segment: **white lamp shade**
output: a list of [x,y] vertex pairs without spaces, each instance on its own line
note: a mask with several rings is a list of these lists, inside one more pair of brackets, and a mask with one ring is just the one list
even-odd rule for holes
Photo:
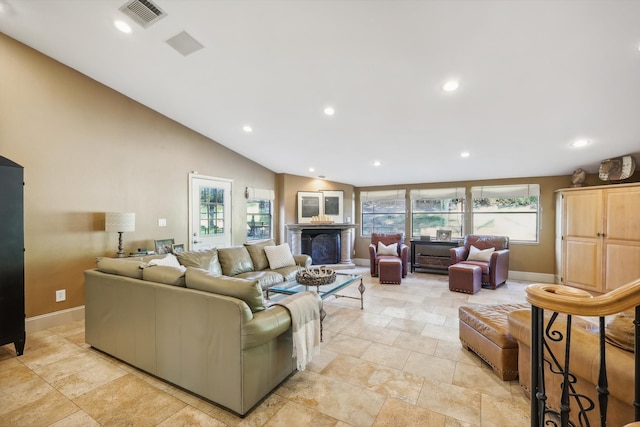
[[130,232],[135,231],[135,213],[106,213],[105,218],[105,231],[120,232]]

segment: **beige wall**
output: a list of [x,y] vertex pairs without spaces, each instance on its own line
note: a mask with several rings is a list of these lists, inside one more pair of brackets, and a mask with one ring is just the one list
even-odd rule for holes
[[[200,174],[233,179],[233,244],[240,244],[246,240],[246,203],[243,190],[247,186],[275,190],[276,177],[273,172],[67,67],[5,36],[0,33],[0,154],[22,165],[25,173],[25,239],[26,313],[28,317],[84,305],[83,270],[93,267],[96,256],[111,256],[117,251],[117,234],[104,232],[104,211],[136,212],[136,232],[124,233],[125,251],[134,251],[139,247],[153,248],[153,239],[174,238],[177,243],[187,243],[188,173],[197,170]],[[55,303],[55,292],[66,288],[66,302]],[[157,227],[158,218],[167,218],[167,227]]]
[[[357,188],[357,192],[371,190],[400,189],[406,189],[408,194],[409,189],[422,188],[470,187],[484,185],[504,185],[524,183],[539,184],[541,193],[540,198],[541,213],[540,218],[540,242],[536,244],[529,244],[513,242],[510,245],[510,270],[514,271],[549,274],[555,274],[555,190],[562,188],[568,188],[571,184],[570,176],[556,176],[554,177],[539,177],[495,180],[486,180],[451,182],[432,184],[427,183],[399,186]],[[356,233],[355,257],[369,259],[368,246],[371,238],[361,236],[361,228]],[[585,182],[586,185],[603,185],[596,174],[589,174]],[[634,182],[640,180],[640,173],[636,172],[627,182]],[[410,224],[407,220],[406,237],[411,235]],[[358,205],[356,212],[357,218],[360,218],[361,213]]]
[[343,191],[344,195],[344,204],[343,209],[344,217],[350,217],[354,222],[354,187],[350,185],[333,182],[320,179],[312,179],[305,177],[295,175],[283,174],[279,174],[277,180],[280,220],[280,226],[275,226],[279,232],[277,238],[279,242],[286,242],[286,224],[293,224],[297,222],[297,191]]
[[[84,305],[83,270],[93,267],[96,256],[113,256],[117,247],[117,234],[104,232],[104,211],[136,212],[136,231],[124,235],[126,252],[141,247],[153,248],[153,239],[174,238],[179,243],[187,243],[188,173],[195,170],[204,175],[233,179],[233,245],[246,241],[246,205],[244,190],[245,186],[276,190],[274,236],[278,242],[286,241],[285,224],[296,222],[297,191],[344,190],[344,214],[357,223],[360,212],[354,205],[356,189],[351,185],[284,174],[276,174],[203,136],[55,61],[5,36],[0,33],[0,154],[25,167],[25,242],[26,314],[30,317]],[[527,182],[540,183],[542,192],[542,239],[539,245],[513,245],[511,270],[553,273],[553,190],[570,185],[569,177],[542,178],[401,186],[407,188]],[[355,258],[367,258],[368,238],[361,238],[357,229]],[[67,301],[55,304],[55,292],[59,289],[67,289]],[[158,218],[167,218],[167,227],[157,227]],[[587,184],[598,184],[597,177],[589,175]],[[640,180],[640,174],[635,173],[635,181]]]

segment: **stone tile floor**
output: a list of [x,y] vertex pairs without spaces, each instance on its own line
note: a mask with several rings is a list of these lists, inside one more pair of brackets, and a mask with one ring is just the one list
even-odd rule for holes
[[[360,310],[359,301],[345,298],[330,298],[325,301],[324,341],[321,352],[306,369],[291,376],[249,414],[242,418],[90,348],[84,341],[84,322],[75,322],[28,335],[24,356],[16,357],[12,344],[0,348],[0,426],[324,426],[529,426],[529,402],[516,381],[503,382],[477,357],[461,348],[458,338],[458,307],[462,305],[524,302],[526,283],[511,281],[494,291],[485,289],[474,295],[449,292],[447,276],[412,273],[399,285],[381,285],[365,273],[365,310]],[[341,293],[358,296],[357,285],[352,285]]]

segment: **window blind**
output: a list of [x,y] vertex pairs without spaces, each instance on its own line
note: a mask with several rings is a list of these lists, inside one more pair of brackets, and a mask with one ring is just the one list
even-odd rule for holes
[[465,187],[458,187],[456,188],[447,188],[425,189],[414,189],[410,190],[410,196],[411,200],[426,199],[432,200],[455,199],[465,199]]
[[275,200],[275,194],[274,190],[270,190],[247,187],[247,193],[248,199],[259,200]]
[[472,187],[471,191],[473,199],[488,198],[505,198],[528,197],[539,197],[540,193],[539,184],[521,184],[517,185],[493,186],[486,186]]
[[407,192],[403,189],[401,190],[395,190],[373,191],[361,191],[360,196],[361,202],[374,201],[389,200],[393,200],[404,199]]

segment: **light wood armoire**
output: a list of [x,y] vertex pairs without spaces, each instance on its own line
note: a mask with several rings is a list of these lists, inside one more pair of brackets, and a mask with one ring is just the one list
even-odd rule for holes
[[608,292],[634,280],[640,278],[640,183],[562,189],[557,191],[556,208],[556,269],[560,283],[597,293]]

